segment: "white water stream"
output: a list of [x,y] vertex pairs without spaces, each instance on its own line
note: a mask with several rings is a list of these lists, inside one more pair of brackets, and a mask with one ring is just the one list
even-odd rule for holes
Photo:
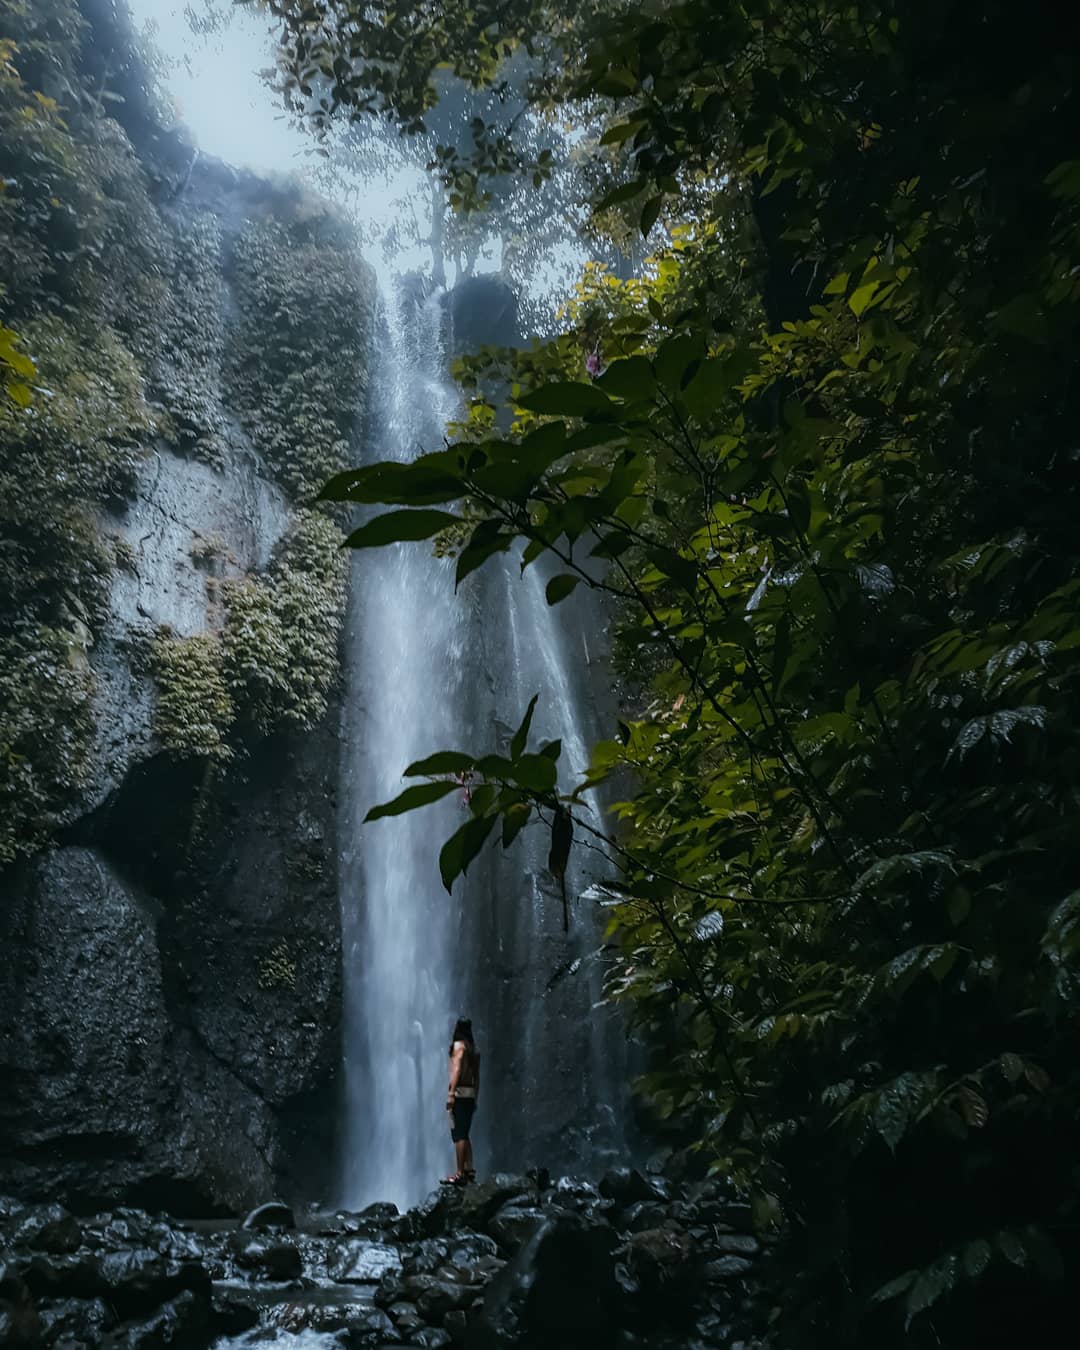
[[[444,1113],[447,1043],[454,1016],[472,1015],[484,1064],[484,1085],[474,1133],[479,1168],[596,1166],[620,1147],[623,1037],[607,1009],[596,1009],[598,970],[591,967],[544,993],[553,971],[598,943],[595,916],[577,906],[570,936],[563,935],[560,902],[545,879],[546,831],[533,826],[504,855],[494,842],[447,897],[438,875],[439,846],[464,818],[465,805],[457,793],[420,811],[363,825],[368,808],[399,793],[405,765],[438,749],[502,749],[534,693],[540,693],[533,736],[563,739],[562,781],[569,784],[584,765],[593,731],[588,679],[571,679],[571,664],[584,665],[583,607],[546,605],[543,575],[536,564],[521,577],[515,559],[490,562],[454,593],[452,561],[438,560],[424,543],[362,552],[354,561],[342,758],[345,1119],[342,1200],[352,1208],[387,1199],[403,1207],[421,1200],[453,1162]],[[447,377],[443,309],[435,298],[417,306],[395,290],[386,297],[387,311],[365,460],[406,459],[440,445],[457,396]],[[580,892],[585,878],[577,869],[571,883]]]

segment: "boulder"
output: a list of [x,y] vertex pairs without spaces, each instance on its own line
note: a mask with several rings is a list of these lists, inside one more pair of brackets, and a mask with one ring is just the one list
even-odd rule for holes
[[464,1311],[454,1310],[446,1314],[443,1321],[443,1329],[449,1337],[452,1344],[460,1350],[466,1344],[467,1328],[467,1315]]
[[451,1263],[447,1263],[437,1268],[433,1273],[436,1278],[444,1282],[468,1285],[478,1282],[479,1277],[474,1268],[462,1266]]
[[601,1179],[598,1190],[602,1196],[615,1202],[618,1207],[623,1208],[641,1201],[655,1201],[661,1198],[659,1192],[652,1182],[636,1169],[627,1167],[616,1167],[608,1170]]
[[20,1276],[13,1263],[0,1259],[0,1345],[17,1350],[38,1346],[41,1328],[38,1314],[34,1306],[29,1287]]
[[472,1286],[454,1281],[442,1281],[431,1275],[415,1275],[407,1278],[405,1282],[409,1298],[415,1302],[422,1317],[431,1322],[439,1322],[446,1313],[453,1310],[463,1310],[471,1306],[478,1296],[478,1290]]
[[634,1234],[657,1228],[663,1225],[668,1216],[667,1211],[664,1206],[654,1200],[646,1200],[633,1203],[622,1215],[619,1227]]
[[750,1205],[738,1202],[725,1202],[709,1210],[709,1218],[714,1222],[725,1224],[738,1231],[748,1233],[753,1233],[755,1228],[752,1212]]
[[[104,1298],[107,1304],[123,1319],[141,1316],[188,1291],[208,1305],[211,1297],[211,1283],[208,1273],[200,1262],[190,1261],[174,1262],[146,1249],[136,1249],[129,1251],[108,1252],[96,1261],[96,1280],[91,1292]],[[89,1271],[94,1269],[93,1263],[88,1263]],[[52,1258],[62,1260],[73,1258]]]
[[283,1202],[274,1200],[260,1205],[248,1214],[241,1225],[245,1230],[256,1230],[272,1228],[285,1229],[295,1229],[296,1225],[294,1213],[290,1207]]
[[693,1242],[687,1233],[666,1227],[645,1230],[634,1234],[627,1245],[627,1264],[631,1274],[638,1282],[644,1296],[681,1291],[693,1281],[693,1267],[691,1261]]
[[544,1222],[545,1216],[544,1212],[537,1208],[509,1204],[499,1211],[489,1223],[490,1234],[497,1242],[501,1250],[512,1253],[520,1249]]
[[399,1217],[399,1211],[397,1205],[390,1202],[376,1202],[364,1208],[356,1217],[365,1225],[375,1227],[386,1227]]
[[467,1329],[468,1350],[506,1350],[532,1337],[538,1344],[558,1346],[563,1350],[600,1350],[612,1343],[619,1292],[615,1279],[614,1236],[609,1227],[596,1224],[575,1213],[553,1212],[491,1283],[478,1313]]
[[391,1319],[383,1310],[371,1307],[358,1311],[352,1309],[345,1326],[349,1345],[354,1347],[383,1346],[399,1343],[402,1338]]
[[760,1241],[754,1236],[749,1234],[734,1233],[730,1234],[719,1234],[712,1240],[711,1245],[714,1250],[720,1253],[748,1257],[754,1256],[760,1252]]
[[420,1315],[415,1304],[404,1300],[393,1302],[385,1311],[394,1326],[406,1336],[411,1336],[412,1333],[425,1325],[424,1320]]
[[53,1203],[29,1207],[21,1207],[4,1226],[3,1239],[6,1246],[27,1246],[37,1250],[59,1253],[76,1251],[81,1243],[81,1231],[78,1222],[61,1205]]
[[467,1232],[453,1237],[449,1244],[448,1259],[454,1264],[460,1266],[470,1266],[497,1258],[498,1246],[493,1238],[484,1234]]
[[576,1210],[594,1207],[602,1201],[602,1196],[596,1185],[589,1181],[578,1177],[564,1176],[556,1179],[545,1198],[547,1202],[563,1208]]
[[705,1266],[702,1273],[705,1280],[709,1282],[731,1280],[748,1274],[753,1268],[753,1262],[741,1256],[731,1255],[726,1255],[709,1262]]
[[237,1266],[258,1276],[272,1281],[283,1282],[298,1279],[304,1270],[300,1250],[291,1242],[268,1240],[256,1234],[247,1234],[242,1232],[233,1235],[230,1245]]
[[107,1336],[102,1344],[105,1350],[160,1350],[164,1347],[175,1347],[179,1350],[195,1350],[208,1344],[210,1339],[210,1301],[208,1295],[202,1296],[192,1290],[185,1290],[159,1308],[150,1316],[140,1321],[125,1324]]
[[331,1279],[345,1283],[376,1283],[401,1272],[403,1263],[397,1246],[357,1239],[341,1242],[328,1256],[326,1262],[326,1272]]
[[535,1188],[526,1176],[507,1173],[497,1173],[486,1181],[465,1187],[442,1187],[431,1193],[423,1203],[392,1221],[391,1230],[399,1240],[407,1241],[450,1234],[464,1230],[484,1231],[488,1221],[505,1203],[518,1196],[535,1195]]
[[431,1274],[439,1267],[450,1259],[451,1245],[450,1240],[443,1238],[428,1238],[415,1243],[403,1254],[401,1264],[404,1275]]
[[382,1278],[373,1294],[373,1302],[377,1307],[386,1308],[406,1298],[407,1293],[403,1278],[396,1274],[392,1274]]
[[442,1328],[428,1327],[413,1335],[412,1344],[421,1347],[425,1350],[444,1350],[452,1344],[452,1336]]
[[37,1307],[42,1347],[66,1347],[80,1345],[97,1345],[106,1330],[115,1320],[103,1300],[99,1299],[68,1299],[52,1302],[43,1302]]
[[229,1337],[239,1336],[257,1325],[259,1318],[258,1310],[246,1302],[231,1295],[216,1291],[212,1297],[211,1316],[214,1328],[219,1335]]

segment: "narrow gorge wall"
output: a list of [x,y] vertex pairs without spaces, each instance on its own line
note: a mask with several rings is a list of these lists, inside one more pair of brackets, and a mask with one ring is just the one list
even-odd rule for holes
[[333,1161],[341,977],[335,793],[340,631],[347,582],[337,521],[309,507],[313,490],[352,455],[362,421],[375,286],[346,224],[293,183],[265,181],[197,155],[181,133],[163,129],[131,40],[109,0],[45,0],[30,7],[0,0],[0,173],[9,184],[0,201],[4,317],[38,365],[33,405],[0,408],[0,942],[0,1188],[58,1197],[78,1206],[123,1198],[189,1213],[245,1205],[304,1176],[309,1197]]

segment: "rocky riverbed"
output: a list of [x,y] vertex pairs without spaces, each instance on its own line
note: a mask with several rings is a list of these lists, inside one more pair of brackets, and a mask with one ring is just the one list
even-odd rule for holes
[[580,1178],[500,1175],[463,1190],[443,1189],[406,1214],[385,1203],[355,1213],[294,1215],[284,1204],[266,1204],[243,1220],[182,1221],[129,1208],[79,1217],[59,1206],[0,1199],[0,1347],[108,1347],[112,1350],[278,1344],[285,1350],[307,1347],[423,1347],[427,1350],[503,1350],[512,1347],[587,1350],[753,1350],[752,1331],[764,1321],[755,1279],[763,1249],[746,1206],[717,1181],[674,1187],[662,1178],[616,1168],[597,1185]]

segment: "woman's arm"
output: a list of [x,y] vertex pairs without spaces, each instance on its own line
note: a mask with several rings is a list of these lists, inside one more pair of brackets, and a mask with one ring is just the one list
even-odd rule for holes
[[459,1081],[464,1058],[464,1042],[455,1042],[452,1048],[450,1058],[450,1071],[447,1104],[451,1106],[455,1098],[455,1092]]

